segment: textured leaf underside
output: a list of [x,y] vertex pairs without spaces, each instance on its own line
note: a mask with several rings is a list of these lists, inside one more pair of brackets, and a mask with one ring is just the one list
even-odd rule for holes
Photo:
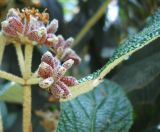
[[100,84],[97,88],[85,94],[81,95],[70,101],[65,102],[61,103],[61,114],[59,124],[57,130],[57,132],[108,132],[127,132],[130,127],[132,123],[132,108],[130,103],[125,95],[121,89],[121,87],[114,83],[107,80],[104,80],[104,82]]
[[[115,52],[111,58],[106,64],[104,64],[106,65],[96,72],[90,75],[79,80],[79,85],[72,87],[70,87],[71,91],[73,96],[69,99],[72,99],[79,95],[87,92],[91,90],[100,83],[103,82],[100,80],[102,80],[107,73],[108,73],[116,66],[124,60],[126,60],[130,55],[139,50],[153,41],[159,37],[160,37],[160,11],[159,11],[157,12],[156,12],[152,19],[153,19],[147,27],[145,28],[140,32],[135,35],[130,37],[120,44],[121,45]],[[60,100],[63,101],[67,101],[65,100]]]

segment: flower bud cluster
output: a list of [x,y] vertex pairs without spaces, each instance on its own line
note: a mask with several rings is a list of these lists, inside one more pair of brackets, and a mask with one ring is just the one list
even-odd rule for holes
[[27,41],[31,41],[40,44],[44,44],[49,47],[52,48],[56,55],[58,55],[61,60],[65,61],[69,59],[73,59],[75,62],[76,63],[80,63],[81,59],[80,58],[70,47],[73,43],[73,38],[69,38],[66,40],[60,35],[55,35],[56,30],[57,32],[58,26],[58,21],[55,19],[54,19],[48,24],[49,15],[45,12],[40,13],[39,11],[33,8],[34,9],[30,9],[26,8],[21,11],[17,9],[13,9],[13,8],[9,10],[6,19],[1,24],[2,28],[2,32],[8,37],[10,37],[13,39],[18,40],[18,38],[21,43],[26,43],[26,39]]
[[60,62],[55,56],[54,58],[50,52],[46,52],[42,57],[41,60],[41,64],[39,65],[38,74],[43,80],[39,82],[39,86],[44,89],[49,90],[52,94],[58,98],[67,98],[72,95],[69,89],[69,86],[73,86],[77,84],[77,79],[71,76],[66,76],[64,75],[68,69],[70,69],[73,64],[74,64],[74,60],[70,59],[69,59],[62,64]]

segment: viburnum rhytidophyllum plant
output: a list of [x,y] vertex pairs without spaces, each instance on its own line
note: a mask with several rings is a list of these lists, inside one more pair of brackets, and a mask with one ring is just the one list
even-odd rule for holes
[[[69,38],[66,40],[60,35],[54,35],[58,27],[58,21],[54,18],[50,23],[48,22],[49,16],[45,11],[41,13],[38,10],[25,8],[21,10],[15,9],[10,9],[5,20],[1,24],[2,29],[0,35],[0,65],[2,61],[3,53],[4,49],[7,44],[13,44],[15,47],[22,77],[19,77],[10,73],[5,72],[0,70],[0,77],[20,84],[24,86],[23,105],[23,132],[29,132],[31,128],[31,85],[39,83],[40,87],[47,90],[58,98],[67,98],[71,96],[71,91],[70,93],[69,87],[77,84],[76,78],[69,76],[64,75],[67,70],[75,63],[80,63],[81,59],[70,47],[73,42],[73,38]],[[32,59],[33,49],[35,45],[41,45],[43,44],[50,48],[54,52],[54,56],[49,52],[47,52],[42,56],[41,61],[42,61],[37,71],[33,75],[31,70],[32,64]],[[25,47],[24,53],[23,55],[22,46],[23,44]]]

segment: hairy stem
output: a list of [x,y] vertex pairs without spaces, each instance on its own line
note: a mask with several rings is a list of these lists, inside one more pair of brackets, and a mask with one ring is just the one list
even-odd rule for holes
[[31,86],[30,85],[26,85],[25,87],[24,85],[24,89],[23,104],[23,132],[30,132],[31,128]]
[[32,77],[26,81],[27,86],[28,85],[32,85],[37,84],[41,81],[41,78],[36,78]]
[[90,29],[93,25],[94,27],[94,25],[102,16],[106,10],[106,7],[107,9],[109,2],[112,0],[106,0],[98,10],[93,17],[91,17],[87,23],[82,29],[75,39],[74,45],[72,46],[74,46],[80,42],[80,41],[86,34]]
[[24,79],[29,79],[31,75],[31,71],[32,59],[33,49],[33,45],[29,44],[27,44],[25,48],[25,66]]
[[[25,85],[24,88],[23,103],[23,132],[28,132],[30,131],[32,127],[31,122],[31,98],[32,100],[31,95],[31,85]],[[33,45],[27,44],[26,43],[25,50],[25,66],[24,79],[27,80],[31,77],[31,71],[32,61],[33,49]]]
[[18,56],[18,61],[20,69],[22,76],[24,76],[24,70],[25,72],[24,63],[24,58],[21,45],[19,43],[15,43],[14,45],[16,50],[17,58]]
[[6,43],[6,39],[3,35],[1,31],[0,34],[0,65],[1,65],[3,57],[3,55]]
[[0,69],[0,78],[6,79],[14,82],[22,84],[22,85],[26,83],[25,82],[24,79],[10,73],[8,73],[4,71],[1,71]]

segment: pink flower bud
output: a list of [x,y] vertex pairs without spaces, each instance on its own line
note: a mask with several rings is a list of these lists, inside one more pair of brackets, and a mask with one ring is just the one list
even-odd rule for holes
[[39,27],[38,34],[39,38],[40,36],[40,40],[37,42],[41,43],[44,43],[46,40],[47,36],[47,32],[45,27],[41,27],[40,29]]
[[64,58],[73,52],[71,48],[65,48],[65,51],[64,49],[62,56],[61,54],[61,59],[64,60]]
[[46,89],[50,87],[54,82],[54,81],[53,77],[48,77],[50,78],[47,78],[39,82],[39,86],[44,89]]
[[27,35],[30,40],[38,42],[40,39],[39,34],[38,36],[38,31],[36,30],[32,30],[32,31],[27,34]]
[[58,43],[58,39],[56,35],[52,34],[47,34],[47,38],[45,42],[46,45],[50,47],[51,47],[57,44]]
[[70,59],[74,60],[75,63],[78,64],[81,62],[81,58],[72,50],[72,52],[71,52],[64,57],[63,60],[67,60]]
[[71,36],[70,38],[68,38],[65,42],[65,43],[64,47],[67,48],[71,46],[73,44],[74,40]]
[[53,69],[57,67],[59,64],[60,66],[60,61],[56,58],[52,56],[52,54],[48,51],[42,56],[41,61],[46,63],[52,67]]
[[54,84],[53,87],[52,86],[50,90],[53,95],[59,98],[64,94],[64,90],[57,84]]
[[53,68],[51,66],[44,62],[43,62],[39,65],[38,74],[39,76],[43,78],[47,78],[52,76],[53,72]]
[[72,96],[68,86],[64,83],[60,81],[57,82],[57,84],[61,87],[59,88],[63,89],[64,93],[63,94],[63,98],[67,98],[71,96]]
[[71,59],[70,59],[66,61],[61,65],[67,70],[70,69],[74,63],[75,62]]
[[9,20],[9,26],[13,28],[15,31],[16,32],[22,33],[23,31],[23,25],[20,20],[19,20],[15,17],[9,17],[8,22]]
[[58,35],[57,38],[58,36],[58,43],[60,44],[64,42],[65,41],[62,35]]
[[58,37],[57,35],[58,41],[56,45],[53,45],[53,47],[57,52],[58,48],[60,48],[61,47],[64,51],[64,47],[65,41],[62,35],[58,35]]
[[59,80],[63,82],[68,86],[73,86],[77,84],[78,83],[76,78],[71,76],[66,76],[64,77],[63,77]]
[[14,28],[9,25],[9,21],[7,20],[6,20],[1,23],[2,27],[2,30],[4,34],[12,37],[16,37],[17,35],[16,29],[15,31]]
[[57,74],[58,78],[59,78],[66,73],[67,69],[62,66],[60,66],[57,70]]
[[46,29],[43,27],[42,27],[37,30],[33,30],[27,34],[27,35],[29,39],[40,43],[44,43],[46,39],[47,35],[46,33]]
[[47,27],[47,33],[55,33],[57,31],[58,27],[58,21],[55,19],[53,19]]

